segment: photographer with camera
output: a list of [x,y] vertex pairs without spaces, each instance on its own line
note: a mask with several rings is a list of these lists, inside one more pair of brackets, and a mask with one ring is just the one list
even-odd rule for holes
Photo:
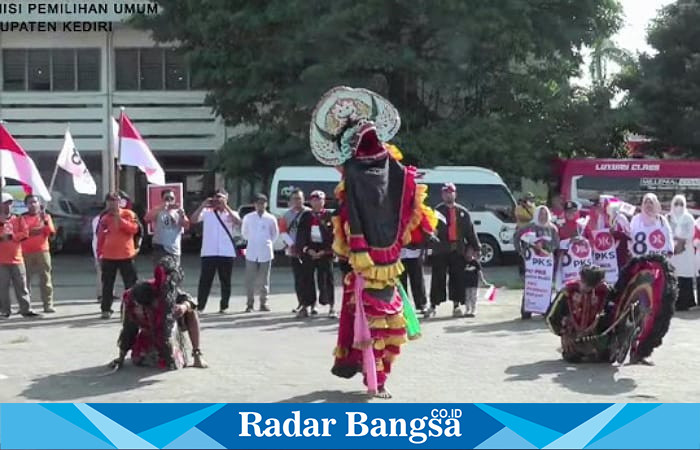
[[213,196],[206,199],[192,215],[191,220],[193,224],[202,222],[201,269],[198,290],[198,311],[203,312],[206,306],[215,274],[218,273],[221,290],[220,313],[225,313],[228,309],[231,290],[231,281],[234,259],[238,254],[234,243],[233,234],[234,226],[238,226],[242,223],[239,215],[228,204],[228,193],[222,189],[217,189]]

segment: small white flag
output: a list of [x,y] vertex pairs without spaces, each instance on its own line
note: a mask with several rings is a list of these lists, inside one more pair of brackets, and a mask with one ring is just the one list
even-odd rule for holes
[[75,146],[74,142],[69,130],[66,130],[64,143],[57,160],[57,165],[72,175],[74,188],[76,192],[88,195],[96,195],[97,191],[96,184]]

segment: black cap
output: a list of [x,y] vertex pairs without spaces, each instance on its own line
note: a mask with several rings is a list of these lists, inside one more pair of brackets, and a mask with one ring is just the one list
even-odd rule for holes
[[259,193],[255,195],[255,201],[256,203],[261,202],[267,202],[268,200],[267,196],[265,194]]
[[565,211],[576,210],[578,209],[578,205],[575,202],[571,201],[567,201],[564,205],[564,209]]

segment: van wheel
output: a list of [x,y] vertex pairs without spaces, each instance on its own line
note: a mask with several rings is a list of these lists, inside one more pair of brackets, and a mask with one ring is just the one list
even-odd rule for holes
[[499,264],[501,259],[501,254],[500,249],[496,240],[489,236],[478,236],[481,243],[481,254],[480,261],[483,266],[493,266]]

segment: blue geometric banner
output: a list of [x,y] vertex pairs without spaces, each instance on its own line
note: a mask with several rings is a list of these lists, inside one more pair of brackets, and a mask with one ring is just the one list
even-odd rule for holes
[[700,404],[279,404],[110,404],[27,403],[0,405],[0,449],[360,449],[371,448],[394,449],[418,448],[435,449],[700,449]]

